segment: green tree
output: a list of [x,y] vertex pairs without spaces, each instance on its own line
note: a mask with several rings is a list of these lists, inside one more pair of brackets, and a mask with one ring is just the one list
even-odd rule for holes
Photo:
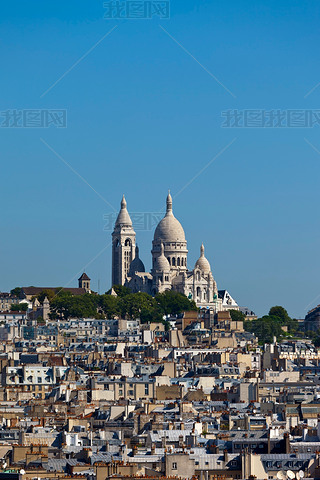
[[73,297],[71,293],[67,291],[60,290],[57,294],[53,299],[50,305],[50,311],[51,309],[50,317],[54,319],[57,318],[62,318],[67,319],[71,316],[71,312],[73,300],[72,297]]
[[[127,295],[131,294],[131,290],[128,288],[122,285],[115,285],[112,287],[114,291],[115,291],[118,296],[119,297],[123,297]],[[105,293],[110,294],[111,294],[111,289],[110,289]]]
[[271,316],[278,317],[281,321],[283,325],[287,325],[287,323],[290,319],[291,320],[286,309],[284,307],[280,306],[273,306],[275,307],[271,307],[269,311],[269,316]]
[[169,290],[162,293],[156,293],[155,300],[159,306],[160,311],[165,315],[176,315],[181,313],[185,311],[190,311],[192,310],[197,311],[198,309],[194,301],[193,300],[189,300],[186,296],[181,293],[176,292]]
[[245,322],[244,325],[245,330],[255,334],[258,338],[260,344],[269,343],[273,343],[273,338],[275,335],[278,339],[285,335],[281,327],[281,324],[278,317],[268,316],[270,315],[266,315],[261,318],[254,320]]
[[98,297],[98,308],[102,310],[102,311],[106,317],[106,318],[111,319],[120,314],[120,301],[119,297],[116,297],[109,294],[105,294]]
[[246,319],[245,314],[239,310],[230,309],[229,311],[232,321],[245,321]]
[[36,297],[41,304],[43,304],[44,299],[47,297],[50,303],[56,295],[56,291],[52,289],[45,289],[41,291]]
[[19,297],[21,293],[22,289],[21,287],[16,287],[10,291],[11,295]]
[[16,312],[23,311],[27,311],[28,307],[28,304],[26,303],[22,303],[20,304],[11,304],[11,311]]
[[126,295],[120,299],[120,310],[122,316],[126,316],[132,319],[140,318],[142,312],[145,319],[147,315],[152,313],[156,307],[156,303],[154,298],[146,293],[142,292],[137,293],[133,293]]

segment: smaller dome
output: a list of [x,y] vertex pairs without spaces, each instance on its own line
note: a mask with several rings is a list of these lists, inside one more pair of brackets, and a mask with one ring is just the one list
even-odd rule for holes
[[127,209],[127,203],[125,199],[124,195],[123,195],[121,203],[121,209],[116,220],[115,226],[121,225],[128,226],[132,226],[132,222],[128,212]]
[[155,262],[155,270],[165,272],[170,271],[170,265],[167,259],[164,254],[164,247],[162,242],[161,245],[161,251],[160,256],[156,257]]
[[204,255],[204,246],[202,243],[200,250],[200,257],[197,261],[195,265],[195,268],[199,268],[204,274],[209,274],[211,271],[210,263]]
[[131,263],[130,264],[128,275],[130,277],[135,276],[133,275],[137,272],[145,272],[145,268],[143,263],[139,257],[139,250],[138,246],[136,246],[135,253],[135,257]]

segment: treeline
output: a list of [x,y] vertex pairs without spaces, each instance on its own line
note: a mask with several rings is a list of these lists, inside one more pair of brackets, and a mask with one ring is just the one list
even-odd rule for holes
[[188,299],[185,295],[172,291],[168,291],[158,294],[154,297],[143,292],[133,293],[125,287],[121,286],[114,286],[113,288],[117,295],[111,295],[109,290],[106,294],[100,295],[93,294],[75,295],[62,289],[57,289],[56,292],[52,291],[43,291],[37,297],[41,304],[47,295],[50,302],[50,319],[88,318],[105,318],[110,319],[117,317],[132,319],[140,318],[143,323],[150,321],[157,322],[162,322],[164,315],[172,314],[173,315],[182,313],[184,311],[197,310],[195,302]]
[[[285,308],[281,306],[275,306],[270,309],[268,315],[264,315],[264,316],[255,320],[250,320],[244,321],[244,329],[249,332],[254,333],[258,338],[260,344],[269,343],[273,342],[274,335],[278,341],[289,336],[293,336],[297,334],[299,325],[297,320],[291,318]],[[285,329],[282,327],[288,327]]]

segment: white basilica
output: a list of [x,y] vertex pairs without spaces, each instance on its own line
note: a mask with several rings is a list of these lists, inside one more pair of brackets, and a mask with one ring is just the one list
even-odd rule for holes
[[144,292],[154,295],[158,292],[163,292],[167,290],[173,290],[184,294],[195,301],[198,307],[208,307],[216,311],[222,310],[222,301],[218,294],[217,285],[213,277],[209,261],[205,257],[203,243],[200,249],[200,256],[192,270],[187,269],[187,243],[184,231],[180,223],[175,217],[172,210],[172,198],[169,192],[166,203],[166,214],[156,227],[152,244],[152,269],[150,273],[145,272],[145,267],[139,256],[139,252],[136,242],[136,236],[124,196],[121,202],[121,209],[118,215],[112,235],[112,285],[120,284],[127,286],[133,292]]

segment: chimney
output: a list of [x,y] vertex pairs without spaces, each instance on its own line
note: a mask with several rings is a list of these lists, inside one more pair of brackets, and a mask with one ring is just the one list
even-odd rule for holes
[[285,432],[287,433],[284,433],[285,449],[285,453],[288,454],[290,453],[290,442],[289,433]]
[[309,427],[305,426],[303,428],[303,441],[306,441],[308,434],[308,428]]
[[224,459],[225,465],[228,461],[228,452],[226,448],[224,451]]

